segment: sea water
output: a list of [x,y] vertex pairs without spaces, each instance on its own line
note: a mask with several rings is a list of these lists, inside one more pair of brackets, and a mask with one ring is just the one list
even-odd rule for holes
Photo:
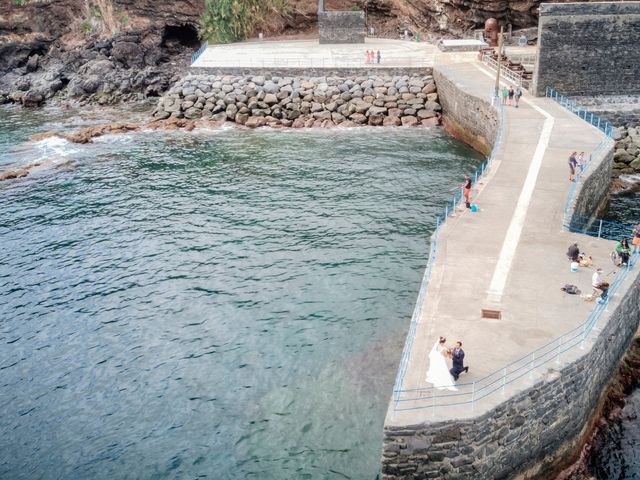
[[97,138],[93,144],[77,145],[53,137],[36,143],[27,139],[37,131],[99,123],[109,116],[101,112],[3,110],[0,119],[1,167],[40,164],[27,178],[0,182],[0,477],[14,479],[53,478],[174,478],[253,479],[330,478],[374,479],[379,474],[383,421],[427,255],[429,237],[449,193],[482,159],[439,129],[420,128],[286,131],[222,129],[172,133],[144,132]]

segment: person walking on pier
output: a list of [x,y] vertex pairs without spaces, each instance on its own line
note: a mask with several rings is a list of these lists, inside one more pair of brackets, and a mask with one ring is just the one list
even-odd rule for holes
[[514,96],[515,100],[515,108],[519,108],[519,102],[522,95],[522,91],[520,86],[517,86],[515,92]]
[[381,60],[381,54],[379,50],[377,52],[377,64],[380,64]]
[[513,105],[515,92],[513,86],[510,86],[508,92],[508,105],[512,106]]
[[507,104],[508,90],[505,85],[502,90],[502,104],[505,105]]

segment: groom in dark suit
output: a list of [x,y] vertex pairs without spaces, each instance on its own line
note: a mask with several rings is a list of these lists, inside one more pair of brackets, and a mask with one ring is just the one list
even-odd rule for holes
[[463,372],[468,373],[469,367],[464,367],[464,357],[465,355],[462,349],[462,343],[459,341],[457,341],[455,347],[451,352],[451,355],[453,367],[450,370],[451,375],[453,376],[455,381],[457,381],[460,374]]

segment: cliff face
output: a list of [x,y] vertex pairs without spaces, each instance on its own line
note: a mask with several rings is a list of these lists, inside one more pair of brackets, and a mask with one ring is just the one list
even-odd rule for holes
[[[86,98],[108,102],[126,98],[161,94],[189,62],[190,55],[200,44],[196,30],[206,0],[0,0],[0,102],[12,101],[33,105],[53,96]],[[414,34],[459,35],[468,30],[481,27],[487,18],[494,17],[517,28],[534,26],[537,22],[537,10],[540,0],[326,0],[327,9],[349,9],[355,6],[366,11],[368,24],[376,29],[376,35],[394,38],[406,30]],[[284,0],[285,11],[274,11],[271,17],[256,28],[269,36],[305,33],[315,33],[317,21],[317,0]]]

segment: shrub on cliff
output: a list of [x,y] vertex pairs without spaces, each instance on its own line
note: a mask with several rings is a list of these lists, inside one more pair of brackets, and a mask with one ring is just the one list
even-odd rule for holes
[[201,38],[213,43],[226,43],[246,39],[253,33],[256,25],[264,23],[267,18],[272,19],[285,16],[289,8],[288,0],[206,0],[205,9],[200,21],[200,34]]

